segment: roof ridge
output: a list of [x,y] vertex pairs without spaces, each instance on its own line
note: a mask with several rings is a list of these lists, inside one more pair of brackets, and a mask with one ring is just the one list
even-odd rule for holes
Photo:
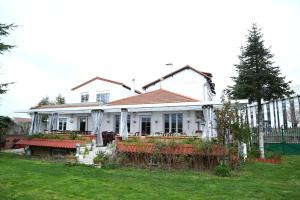
[[169,78],[169,77],[174,75],[186,69],[190,69],[203,76],[206,78],[210,79],[212,78],[212,74],[207,72],[203,72],[196,69],[188,65],[185,66],[180,68],[166,75],[164,75],[164,76],[143,86],[142,89],[144,89],[144,90],[148,88],[148,87],[161,81],[162,78],[165,79]]
[[[111,83],[123,86],[124,87],[127,89],[132,90],[130,89],[132,88],[127,85],[121,82],[116,81],[109,79],[104,78],[97,76],[95,76],[95,77],[87,81],[83,82],[83,83],[76,86],[70,89],[72,90],[72,91],[77,89],[96,80],[100,80]],[[137,93],[139,93],[141,92],[135,89],[136,94]]]

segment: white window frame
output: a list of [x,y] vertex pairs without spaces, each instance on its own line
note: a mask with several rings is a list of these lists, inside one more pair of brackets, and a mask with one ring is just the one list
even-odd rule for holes
[[[109,102],[110,98],[110,92],[108,91],[100,91],[102,92],[97,92],[96,95],[96,102],[101,102],[105,104],[107,104]],[[99,101],[98,98],[98,94],[99,96]],[[108,97],[107,98],[107,99],[104,98]]]
[[[89,93],[81,93],[80,100],[81,103],[88,102],[89,102]],[[86,96],[88,98],[83,99],[83,96]]]
[[[168,133],[172,133],[172,114],[175,114],[176,116],[176,122],[175,129],[175,133],[182,133],[183,131],[183,113],[181,112],[173,112],[171,113],[163,113],[163,118],[162,116],[163,120],[163,132],[167,131],[166,130],[165,123],[165,115],[168,115],[169,117],[169,129]],[[178,115],[181,114],[182,121],[181,122],[182,125],[181,130],[182,128],[181,132],[178,132]]]
[[[62,131],[67,130],[67,120],[68,122],[67,117],[59,117],[58,120],[58,130]],[[60,125],[61,121],[63,123],[61,127],[60,129]],[[65,129],[63,128],[65,127]],[[65,126],[64,125],[65,123]]]

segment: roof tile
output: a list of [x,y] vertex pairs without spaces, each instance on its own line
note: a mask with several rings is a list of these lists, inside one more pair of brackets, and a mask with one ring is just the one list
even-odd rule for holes
[[147,104],[153,104],[168,103],[172,103],[191,102],[197,102],[198,100],[185,96],[175,93],[163,89],[159,89],[157,90],[129,97],[114,101],[110,102],[108,105],[128,105]]

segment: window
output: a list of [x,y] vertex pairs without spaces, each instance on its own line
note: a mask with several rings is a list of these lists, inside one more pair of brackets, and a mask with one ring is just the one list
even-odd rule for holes
[[58,130],[66,130],[67,122],[67,118],[59,118],[59,125]]
[[81,102],[88,102],[89,100],[89,95],[87,94],[82,94],[81,97]]
[[[120,128],[120,115],[115,115],[115,132],[119,132]],[[129,133],[130,131],[130,115],[127,115],[127,127]]]
[[102,102],[103,104],[107,104],[109,102],[109,98],[110,94],[108,93],[98,93],[96,96],[96,101],[98,102]]
[[183,122],[182,113],[175,113],[173,114],[164,114],[164,129],[165,133],[182,133]]

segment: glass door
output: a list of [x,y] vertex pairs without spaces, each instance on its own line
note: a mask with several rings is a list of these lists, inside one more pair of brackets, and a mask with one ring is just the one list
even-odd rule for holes
[[143,136],[152,134],[151,133],[151,116],[141,116],[141,135]]
[[87,131],[87,117],[79,117],[79,131],[83,132]]

